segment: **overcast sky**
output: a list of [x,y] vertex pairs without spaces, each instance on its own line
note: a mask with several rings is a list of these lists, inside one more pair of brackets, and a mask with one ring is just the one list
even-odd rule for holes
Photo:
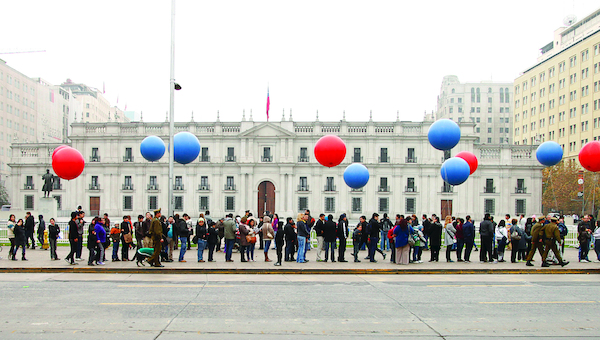
[[[287,118],[292,108],[294,121],[313,121],[318,109],[320,121],[338,121],[345,109],[347,120],[368,120],[371,109],[375,121],[393,121],[399,109],[401,120],[422,120],[424,111],[434,111],[443,75],[457,75],[461,82],[487,80],[512,82],[522,71],[535,63],[541,47],[553,40],[553,31],[561,26],[565,15],[574,14],[581,19],[600,7],[600,3],[594,0],[416,1],[308,1],[211,1],[177,0],[176,17],[175,79],[184,88],[175,95],[175,117],[177,121],[188,121],[193,110],[195,121],[214,121],[219,110],[221,121],[239,121],[245,108],[247,119],[252,109],[254,121],[265,120],[267,86],[270,86],[271,120],[280,120],[284,109]],[[106,96],[112,104],[144,114],[144,121],[164,121],[169,105],[170,35],[170,1],[105,0],[101,1],[19,1],[2,1],[0,19],[0,51],[47,50],[43,53],[0,55],[10,66],[30,77],[40,77],[54,84],[60,84],[68,78],[100,89],[106,84]]]

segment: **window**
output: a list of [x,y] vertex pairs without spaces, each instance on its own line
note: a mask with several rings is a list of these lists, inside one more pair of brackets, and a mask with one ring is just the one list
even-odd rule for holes
[[417,159],[415,153],[415,149],[413,148],[408,148],[407,151],[407,157],[406,162],[409,163],[416,163],[417,161]]
[[491,127],[487,129],[488,134],[489,133],[492,133],[492,128]]
[[176,176],[175,179],[175,190],[183,190],[184,187],[183,184],[182,176]]
[[62,186],[60,180],[61,179],[57,176],[53,176],[53,190],[62,190]]
[[573,67],[577,65],[577,56],[572,56],[570,59],[570,67]]
[[307,177],[300,177],[299,180],[298,191],[308,191]]
[[454,103],[454,98],[451,98],[450,101],[450,103]]
[[488,117],[488,123],[492,123],[492,117]]
[[24,206],[26,210],[33,209],[34,209],[34,195],[25,195],[24,200]]
[[449,113],[453,113],[453,106],[450,106],[449,109]]
[[92,148],[91,157],[91,162],[99,162],[100,160],[98,149],[99,148]]
[[488,103],[492,103],[492,97],[488,97]]
[[484,213],[495,214],[495,200],[493,199],[485,199],[484,202]]
[[184,197],[182,196],[174,196],[174,210],[183,211],[184,209]]
[[209,187],[208,176],[201,176],[200,187],[201,190],[209,190]]
[[271,149],[270,147],[264,147],[263,150],[263,154],[262,161],[265,162],[272,162]]
[[380,162],[383,163],[389,163],[388,150],[387,148],[381,148],[380,151]]
[[326,183],[324,191],[336,191],[336,189],[334,183],[334,177],[327,177],[326,179]]
[[158,209],[158,196],[149,196],[148,199],[148,210],[152,211],[156,209]]
[[407,178],[407,183],[406,190],[404,191],[409,192],[416,192],[415,183],[415,179],[413,178]]
[[[476,119],[476,123],[480,123],[480,117],[477,117]],[[478,112],[479,112],[479,111],[478,110]]]
[[157,176],[150,176],[149,183],[149,190],[157,190],[158,188],[157,180]]
[[99,188],[99,183],[98,176],[91,176],[91,180],[90,189],[93,190],[98,190]]
[[380,177],[380,182],[378,190],[380,192],[389,192],[388,180],[387,177]]
[[378,201],[379,205],[379,212],[389,212],[389,198],[387,197],[379,197]]
[[499,128],[499,132],[502,133],[504,132],[504,128],[500,127],[502,128]]
[[131,162],[133,161],[132,148],[125,148],[125,155],[123,161],[126,162]]
[[209,154],[208,151],[208,147],[202,147],[201,152],[201,156],[200,161],[203,162],[209,162],[210,160]]
[[414,198],[406,198],[406,207],[405,212],[413,214],[416,213],[416,199]]
[[299,149],[301,150],[300,151],[299,162],[308,162],[308,154],[306,146]]
[[484,192],[487,193],[495,193],[494,180],[489,178],[487,179],[486,180],[486,184]]
[[199,199],[199,209],[200,211],[204,211],[209,210],[209,197],[207,196],[200,196]]
[[132,190],[133,188],[132,180],[132,176],[125,176],[124,179],[123,190]]
[[228,147],[227,149],[226,162],[235,162],[234,148],[232,147]]
[[358,213],[362,212],[362,199],[359,197],[353,197],[352,200],[352,212],[354,213]]
[[333,197],[326,197],[325,199],[325,203],[324,212],[327,213],[334,213],[335,211],[335,198]]
[[232,176],[228,176],[227,175],[226,180],[225,190],[235,190],[234,177]]
[[361,163],[362,161],[361,152],[361,148],[354,148],[354,151],[353,162],[358,163],[356,162]]
[[133,210],[133,196],[123,196],[123,210]]
[[298,211],[301,212],[306,212],[304,211],[308,209],[308,197],[299,197],[298,200]]
[[477,133],[480,133],[480,127],[477,127],[476,130]]
[[526,215],[526,200],[524,199],[516,199],[515,202],[515,215],[519,215],[521,214]]

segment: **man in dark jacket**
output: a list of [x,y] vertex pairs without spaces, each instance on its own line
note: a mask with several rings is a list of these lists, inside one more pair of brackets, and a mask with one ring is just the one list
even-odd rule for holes
[[[285,235],[285,229],[283,228],[279,228],[275,235],[275,241],[277,256],[277,262],[273,265],[277,266],[281,266],[282,259],[283,255],[283,251]],[[293,222],[293,219],[290,217],[287,218],[287,223]]]
[[70,246],[70,252],[65,259],[69,264],[74,265],[79,264],[74,261],[74,257],[76,254],[79,235],[77,223],[76,221],[78,217],[78,212],[72,212],[71,217],[71,221],[69,221],[69,229],[68,234]]
[[427,218],[427,216],[428,215],[424,214],[422,216],[423,233],[426,241],[424,246],[426,247],[424,249],[428,250],[429,248],[429,235],[431,224],[431,220]]
[[38,238],[39,243],[40,241],[40,247],[42,247],[43,249],[44,241],[44,233],[46,228],[44,218],[43,220],[43,215],[39,215],[38,218],[39,220],[37,232]]
[[316,261],[321,262],[323,261],[322,255],[324,246],[324,232],[325,216],[324,214],[320,214],[319,219],[315,224],[314,229],[316,233],[317,237],[317,249],[316,247],[317,252]]
[[349,235],[348,222],[346,214],[342,214],[338,222],[337,231],[337,238],[339,239],[338,262],[349,262],[345,259],[346,241]]
[[435,216],[434,218],[434,222],[430,224],[429,239],[429,243],[431,253],[430,255],[431,257],[429,262],[439,262],[439,254],[441,246],[441,240],[442,232],[443,228],[439,220],[439,217]]
[[327,220],[324,225],[323,236],[324,238],[325,258],[324,262],[327,262],[329,257],[329,253],[331,253],[332,262],[336,262],[335,259],[335,248],[337,232],[337,226],[333,219],[333,215],[329,214]]
[[175,222],[177,233],[178,234],[181,241],[181,247],[179,257],[179,262],[187,262],[184,258],[187,248],[187,243],[189,235],[189,229],[188,229],[186,221],[183,219],[177,214],[175,214]]
[[471,217],[467,215],[462,229],[464,242],[466,249],[465,247],[464,261],[468,263],[470,262],[470,256],[474,243],[475,233],[475,229]]
[[370,239],[369,246],[369,256],[370,262],[377,262],[374,257],[376,251],[380,252],[385,260],[386,254],[381,251],[377,246],[379,241],[379,237],[381,232],[381,225],[379,222],[379,215],[374,212],[368,226],[369,230],[369,235]]
[[293,218],[288,218],[288,221],[284,228],[285,242],[285,261],[288,262],[295,261],[294,256],[295,249],[295,245],[297,237],[295,229],[295,224]]
[[214,251],[216,246],[219,241],[218,232],[216,228],[216,223],[212,223],[208,225],[207,234],[208,232],[208,237],[207,237],[209,253],[208,261],[213,263],[213,257]]
[[26,234],[27,249],[28,247],[29,249],[30,245],[29,241],[31,238],[31,249],[35,249],[34,229],[35,224],[34,219],[30,212],[27,212],[24,227]]
[[495,229],[493,224],[489,213],[485,213],[484,220],[480,224],[481,251],[480,254],[480,262],[493,262],[492,251],[493,253],[493,238],[495,231]]
[[[368,231],[368,223],[366,222],[366,218],[364,215],[359,218],[359,222],[357,226],[360,225],[362,229],[361,236],[360,244],[359,245],[357,251],[364,250],[364,249],[368,244],[368,240],[369,236]],[[369,258],[368,253],[365,259]]]
[[144,228],[144,219],[143,215],[138,215],[138,221],[134,223],[135,234],[137,246],[137,250],[143,248]]
[[363,225],[359,223],[356,228],[355,228],[352,236],[353,242],[353,250],[354,262],[362,262],[358,259],[358,255],[362,241],[362,234]]
[[127,240],[131,240],[132,233],[131,229],[131,225],[129,220],[129,216],[125,215],[124,217],[123,215],[123,220],[120,225],[121,231],[121,241],[122,245],[121,252],[121,257],[122,261],[129,261],[128,255],[129,253],[129,249],[131,242],[126,242],[126,237],[128,239]]

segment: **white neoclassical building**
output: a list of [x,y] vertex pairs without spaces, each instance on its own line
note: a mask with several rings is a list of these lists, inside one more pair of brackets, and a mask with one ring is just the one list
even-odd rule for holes
[[[322,212],[337,215],[345,212],[353,219],[375,212],[429,214],[464,216],[468,214],[480,219],[486,211],[501,217],[506,213],[540,214],[541,210],[542,174],[531,146],[476,144],[478,134],[474,132],[475,123],[467,122],[460,123],[462,135],[460,143],[446,154],[431,147],[426,137],[431,121],[419,122],[349,122],[344,119],[338,122],[293,122],[291,118],[276,122],[243,121],[239,122],[180,122],[175,124],[176,132],[189,131],[198,137],[202,150],[196,161],[186,165],[175,164],[174,191],[175,212],[197,215],[199,211],[210,210],[214,218],[228,213],[241,214],[247,209],[259,214],[266,210],[285,216],[294,216],[308,207],[314,216]],[[166,210],[168,199],[168,153],[159,162],[149,163],[140,154],[140,142],[148,135],[158,135],[168,144],[168,122],[144,122],[124,123],[110,122],[106,123],[72,123],[71,145],[85,156],[86,166],[80,177],[71,181],[57,180],[52,195],[60,202],[59,208],[64,216],[79,205],[93,214],[107,213],[111,216],[135,215],[160,207]],[[16,144],[12,145],[10,196],[13,210],[36,210],[36,203],[41,196],[42,174],[51,167],[51,153],[59,144]],[[454,187],[444,185],[439,170],[444,158],[465,150],[472,152],[479,158],[479,169],[462,185]],[[318,139],[327,134],[336,134],[346,142],[347,154],[342,164],[333,168],[322,167],[313,156],[313,148]],[[353,162],[362,162],[370,171],[370,180],[362,190],[351,190],[343,181],[344,168]]]

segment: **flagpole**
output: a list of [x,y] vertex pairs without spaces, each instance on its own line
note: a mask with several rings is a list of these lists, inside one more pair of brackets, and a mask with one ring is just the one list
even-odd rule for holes
[[174,95],[174,89],[175,85],[174,72],[174,65],[175,45],[174,41],[175,37],[175,0],[171,0],[171,46],[170,69],[170,103],[169,126],[169,151],[168,196],[168,206],[167,217],[174,215],[173,206],[173,192],[174,160]]

